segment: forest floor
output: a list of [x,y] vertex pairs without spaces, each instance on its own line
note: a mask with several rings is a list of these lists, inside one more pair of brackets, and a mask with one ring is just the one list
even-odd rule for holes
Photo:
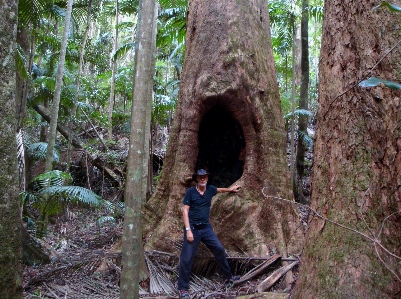
[[[98,221],[105,213],[101,210],[93,208],[85,208],[78,206],[70,206],[69,211],[60,216],[49,226],[47,235],[43,238],[34,239],[47,251],[51,258],[51,262],[46,265],[41,264],[25,266],[23,275],[24,297],[29,299],[38,298],[83,298],[94,299],[99,298],[110,299],[119,298],[119,279],[121,271],[121,239],[123,228],[121,217],[117,222],[99,226]],[[280,268],[281,263],[274,263],[259,275],[238,286],[228,287],[219,275],[213,257],[207,257],[203,256],[197,259],[202,265],[194,268],[202,268],[208,271],[192,276],[190,288],[191,298],[223,298],[230,299],[248,295],[248,298],[261,298],[257,293],[257,286],[274,271]],[[179,257],[170,253],[158,252],[145,252],[145,256],[150,272],[150,279],[141,283],[140,298],[178,298],[177,283],[178,263]],[[234,272],[241,276],[251,272],[264,262],[256,257],[236,256],[231,257],[229,253],[229,263]],[[284,289],[282,277],[269,289],[270,295],[263,298],[289,298],[291,289],[295,285],[298,274],[298,265],[292,269],[294,280],[291,288]],[[302,222],[306,221],[308,209],[298,206]],[[304,183],[307,199],[309,194],[310,179],[307,175]],[[313,155],[309,154],[308,159],[312,159]],[[182,245],[177,243],[178,248]]]

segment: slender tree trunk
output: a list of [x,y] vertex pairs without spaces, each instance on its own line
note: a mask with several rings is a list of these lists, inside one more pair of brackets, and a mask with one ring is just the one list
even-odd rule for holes
[[[75,121],[76,116],[77,112],[79,95],[80,88],[81,76],[83,71],[84,57],[85,49],[88,36],[90,27],[91,17],[92,4],[92,0],[90,0],[88,4],[87,22],[83,39],[81,46],[79,58],[79,62],[78,73],[76,79],[76,89],[74,99],[74,106],[73,108],[71,117],[72,119],[71,123],[73,124]],[[67,160],[67,169],[69,169],[71,151],[71,147],[72,136],[70,136],[71,138],[68,139]]]
[[296,188],[296,183],[295,162],[296,164],[295,157],[295,125],[296,127],[295,118],[295,106],[296,78],[296,34],[295,17],[292,13],[291,17],[292,37],[292,64],[291,97],[291,107],[292,111],[291,122],[291,136],[290,145],[291,149],[290,168],[290,172],[293,189],[295,192]]
[[[113,113],[115,98],[115,80],[117,69],[117,62],[118,62],[117,58],[112,57],[111,59],[111,63],[112,75],[110,85],[110,94],[108,112],[108,120],[109,124],[108,131],[108,139],[112,141],[112,129],[113,131],[112,118]],[[115,35],[113,51],[113,55],[114,55],[118,47],[118,25],[119,7],[118,0],[115,0],[115,11],[116,9],[115,16]]]
[[120,287],[120,298],[139,298],[139,290],[140,270],[145,267],[139,263],[143,260],[142,237],[141,212],[145,194],[145,190],[147,170],[146,168],[149,154],[146,150],[148,149],[146,137],[147,135],[146,131],[150,129],[147,125],[150,118],[150,109],[149,101],[151,101],[153,82],[155,51],[155,32],[156,4],[155,0],[150,0],[146,1],[142,0],[139,6],[139,11],[138,26],[135,50],[135,68],[133,86],[133,99],[131,121],[130,146],[128,156],[126,182],[125,185],[125,208],[122,253],[122,269]]
[[56,82],[56,85],[53,98],[51,117],[49,136],[49,140],[46,157],[45,172],[52,170],[54,157],[53,156],[55,143],[57,135],[57,129],[58,115],[63,78],[65,61],[66,50],[68,41],[68,34],[70,26],[71,14],[72,10],[73,0],[68,0],[64,26],[63,35],[60,52]]
[[0,17],[0,42],[1,46],[0,55],[0,64],[2,67],[0,74],[0,104],[1,110],[0,133],[0,154],[2,163],[0,174],[0,238],[2,241],[0,253],[0,298],[9,299],[15,299],[22,298],[22,275],[21,230],[20,203],[18,196],[19,186],[17,160],[16,135],[17,131],[18,114],[17,110],[20,106],[20,98],[16,99],[15,93],[16,79],[15,53],[16,49],[17,19],[17,12],[18,2],[14,0],[1,0],[2,13]]
[[[380,299],[400,298],[401,292],[401,130],[401,92],[382,86],[364,88],[357,86],[360,81],[371,76],[399,82],[401,53],[399,49],[400,31],[396,30],[401,22],[401,16],[384,8],[372,10],[379,2],[371,0],[325,0],[322,44],[319,75],[319,106],[312,179],[311,207],[317,212],[310,215],[306,246],[303,252],[299,278],[293,298],[363,298]],[[389,50],[398,44],[397,49]]]
[[[145,149],[144,170],[147,172],[144,172],[144,180],[147,184],[143,184],[145,199],[149,198],[151,194],[153,181],[153,172],[152,159],[153,155],[152,140],[152,133],[151,114],[153,102],[154,95],[153,88],[148,88],[148,92],[147,99],[149,99],[147,103],[148,105],[147,109],[150,111],[147,115],[146,123],[145,140]],[[156,1],[154,12],[153,24],[152,41],[151,50],[154,56],[156,55],[156,43],[157,27],[158,5]],[[149,68],[154,71],[155,67],[156,59],[152,59],[152,64]]]
[[[308,12],[309,8],[308,4],[309,0],[302,0],[302,8],[301,31],[301,81],[300,90],[299,109],[308,110],[309,78],[309,60],[308,27],[308,21],[309,17]],[[302,135],[307,136],[308,116],[300,115],[298,122],[298,140],[296,162],[297,175],[296,178],[296,190],[295,195],[298,201],[305,204],[305,198],[303,194],[303,185],[302,183],[304,174],[305,162],[305,153],[307,149],[307,146],[303,140]]]

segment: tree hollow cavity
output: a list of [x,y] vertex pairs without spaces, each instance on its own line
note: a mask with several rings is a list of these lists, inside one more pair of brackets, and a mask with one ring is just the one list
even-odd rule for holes
[[229,115],[222,106],[217,105],[212,108],[206,113],[201,122],[198,135],[199,140],[199,151],[196,164],[197,169],[202,168],[208,170],[211,174],[209,180],[210,183],[219,187],[228,187],[242,176],[244,167],[245,153],[245,141],[242,129],[238,122]]

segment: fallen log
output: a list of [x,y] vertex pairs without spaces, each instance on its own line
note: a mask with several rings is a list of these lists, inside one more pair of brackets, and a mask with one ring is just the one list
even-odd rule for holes
[[[90,157],[90,162],[95,166],[101,170],[107,177],[111,179],[116,186],[121,187],[121,179],[120,175],[115,172],[102,163],[101,164],[100,160],[95,158],[88,153],[88,157]],[[75,148],[81,150],[85,150],[84,145],[81,140],[74,135],[70,130],[60,124],[57,124],[57,131],[67,139],[71,138],[72,144]],[[33,105],[33,109],[39,113],[49,124],[51,119],[50,113],[44,106],[37,104]]]
[[277,254],[275,254],[262,263],[258,266],[254,268],[243,276],[238,280],[234,282],[234,286],[240,285],[241,284],[259,275],[263,274],[268,267],[278,260],[281,259],[281,256]]
[[267,290],[271,287],[283,276],[295,266],[299,264],[298,260],[297,262],[292,263],[280,268],[275,271],[268,277],[258,285],[257,289],[258,293],[261,293]]

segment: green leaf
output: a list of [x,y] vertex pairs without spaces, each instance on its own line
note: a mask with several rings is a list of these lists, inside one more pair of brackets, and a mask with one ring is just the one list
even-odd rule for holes
[[386,1],[383,2],[379,5],[374,7],[373,9],[375,10],[381,7],[387,6],[391,11],[400,12],[401,12],[401,7],[391,4]]
[[401,89],[401,84],[397,83],[393,81],[390,81],[374,77],[372,77],[359,83],[359,86],[366,88],[372,87],[376,87],[377,86],[381,83],[388,87],[392,89],[397,89],[397,90]]

